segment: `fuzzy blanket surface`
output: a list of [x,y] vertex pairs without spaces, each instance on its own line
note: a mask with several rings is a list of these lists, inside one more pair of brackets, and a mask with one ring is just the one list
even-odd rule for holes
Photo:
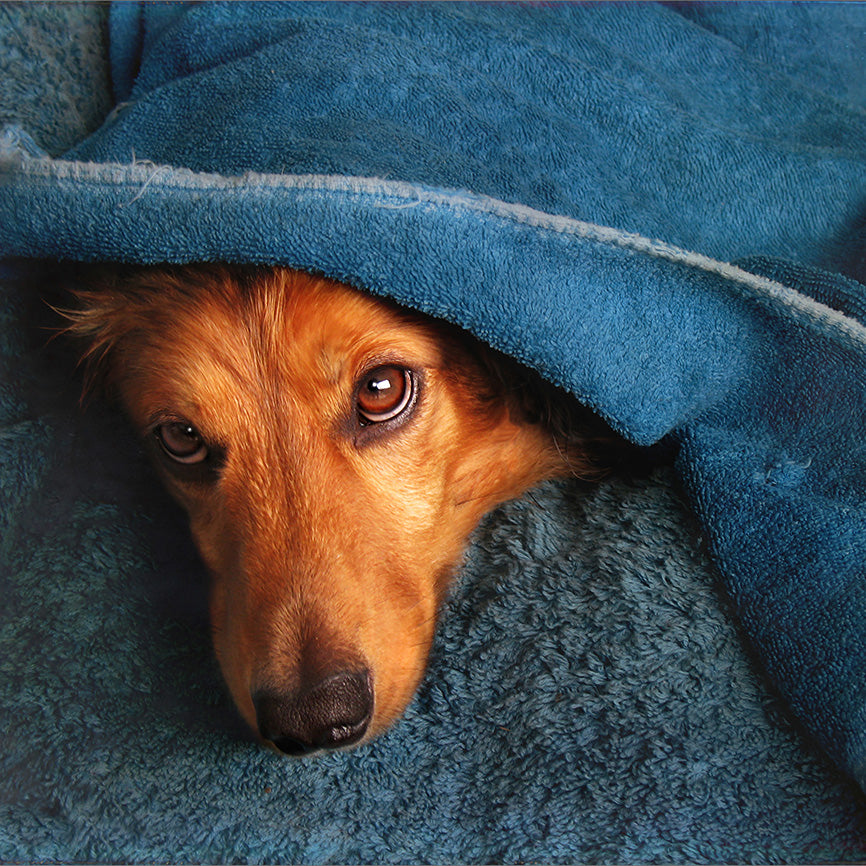
[[[94,40],[98,8],[33,4],[0,8],[5,130],[0,147],[0,438],[0,738],[0,860],[401,862],[856,861],[866,857],[866,296],[862,285],[866,191],[866,8],[855,4],[535,5],[509,4],[119,3],[111,11],[109,51],[116,107],[90,135],[102,97],[70,83],[99,61],[66,33]],[[178,515],[150,476],[120,418],[103,406],[78,415],[72,361],[60,344],[38,351],[39,292],[57,280],[66,259],[146,262],[212,260],[274,262],[322,272],[460,324],[572,392],[636,444],[671,443],[677,463],[644,483],[551,484],[490,516],[478,533],[438,634],[429,674],[404,720],[377,742],[352,753],[293,763],[261,750],[240,730],[209,652],[202,575]],[[76,102],[80,124],[57,129],[58,102]]]

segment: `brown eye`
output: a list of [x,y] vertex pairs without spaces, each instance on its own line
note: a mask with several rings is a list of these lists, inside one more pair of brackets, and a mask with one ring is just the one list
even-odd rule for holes
[[204,461],[208,455],[208,449],[202,437],[194,427],[186,422],[169,422],[157,426],[153,431],[164,452],[172,459],[182,464],[192,464]]
[[356,399],[358,410],[362,423],[381,423],[395,418],[405,411],[412,401],[414,386],[413,377],[409,370],[395,365],[388,365],[378,367],[365,374],[360,381]]

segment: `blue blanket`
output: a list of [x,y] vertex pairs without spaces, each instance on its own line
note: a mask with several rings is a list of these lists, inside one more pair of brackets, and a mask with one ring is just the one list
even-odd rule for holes
[[[0,254],[11,257],[148,262],[218,260],[280,263],[320,271],[458,323],[572,392],[635,443],[674,442],[677,471],[729,596],[736,622],[774,688],[843,773],[866,786],[866,304],[863,211],[866,200],[866,9],[857,5],[407,5],[214,3],[194,6],[119,4],[112,11],[111,60],[117,106],[102,128],[56,159],[21,125],[7,128],[0,153]],[[321,759],[318,772],[284,767],[253,776],[268,815],[286,774],[315,785],[304,798],[355,802],[330,833],[283,835],[278,848],[240,850],[238,829],[251,820],[243,776],[230,775],[241,799],[181,856],[215,859],[403,860],[738,859],[744,849],[724,847],[722,826],[705,848],[689,846],[702,815],[691,787],[687,817],[640,786],[618,787],[607,808],[632,806],[607,845],[574,818],[582,797],[601,803],[605,776],[665,762],[667,730],[653,743],[625,737],[620,691],[583,719],[581,701],[612,688],[619,645],[634,639],[608,622],[601,635],[578,613],[610,588],[586,584],[565,566],[580,541],[545,530],[543,515],[527,527],[518,503],[510,511],[525,549],[564,565],[540,588],[525,575],[509,586],[516,620],[537,618],[513,680],[514,644],[497,653],[477,636],[514,620],[484,605],[485,587],[436,645],[488,670],[483,685],[468,683],[469,669],[440,667],[400,728],[365,753]],[[651,665],[628,684],[632,715],[693,694],[706,721],[724,700],[688,675],[662,698],[635,697],[654,688]],[[807,859],[862,857],[862,814],[848,788],[836,847],[802,847]],[[711,765],[731,754],[728,725],[711,748],[704,721],[700,742],[709,762],[687,761],[686,775],[712,785]],[[701,641],[723,621],[697,593],[683,641]],[[80,857],[173,858],[170,847],[101,847],[93,839]],[[381,774],[383,766],[405,789],[418,782],[415,759],[430,786],[412,805]],[[151,686],[147,701],[119,689],[160,737]],[[153,801],[161,778],[152,768],[133,802]],[[453,714],[468,716],[440,736],[421,723]],[[119,518],[93,509],[75,514],[75,526]],[[74,603],[84,575],[65,554]],[[37,438],[40,431],[17,427],[6,448]],[[242,747],[229,737],[220,760],[231,766]],[[749,856],[780,858],[779,849],[754,843]],[[606,716],[620,733],[614,745],[602,746]],[[127,633],[109,620],[90,640]],[[15,287],[29,268],[19,263],[4,276]],[[564,691],[572,714],[551,720]],[[658,529],[635,516],[644,541]],[[17,475],[30,478],[45,470],[27,464]],[[542,494],[562,507],[561,487]],[[659,821],[648,843],[646,821]],[[452,607],[470,604],[459,591]]]

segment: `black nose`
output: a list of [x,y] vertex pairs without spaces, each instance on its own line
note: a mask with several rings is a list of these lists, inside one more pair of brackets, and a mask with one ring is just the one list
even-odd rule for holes
[[281,751],[288,755],[299,756],[319,750],[351,745],[361,739],[366,731],[373,712],[373,694],[370,674],[366,672],[339,672],[301,690],[287,693],[273,690],[259,690],[253,697],[259,731],[263,738],[270,741]]

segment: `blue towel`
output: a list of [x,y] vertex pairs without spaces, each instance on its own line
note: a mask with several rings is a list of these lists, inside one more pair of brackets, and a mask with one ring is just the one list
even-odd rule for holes
[[[6,129],[0,152],[0,255],[136,262],[218,260],[278,263],[319,271],[461,325],[565,387],[636,443],[675,442],[676,467],[747,640],[779,694],[842,770],[866,787],[866,290],[862,287],[866,188],[865,8],[858,5],[625,5],[213,3],[199,5],[122,3],[112,9],[112,72],[118,105],[102,127],[58,160],[20,126]],[[568,859],[568,850],[527,845],[514,858]],[[327,860],[327,850],[297,855]]]

